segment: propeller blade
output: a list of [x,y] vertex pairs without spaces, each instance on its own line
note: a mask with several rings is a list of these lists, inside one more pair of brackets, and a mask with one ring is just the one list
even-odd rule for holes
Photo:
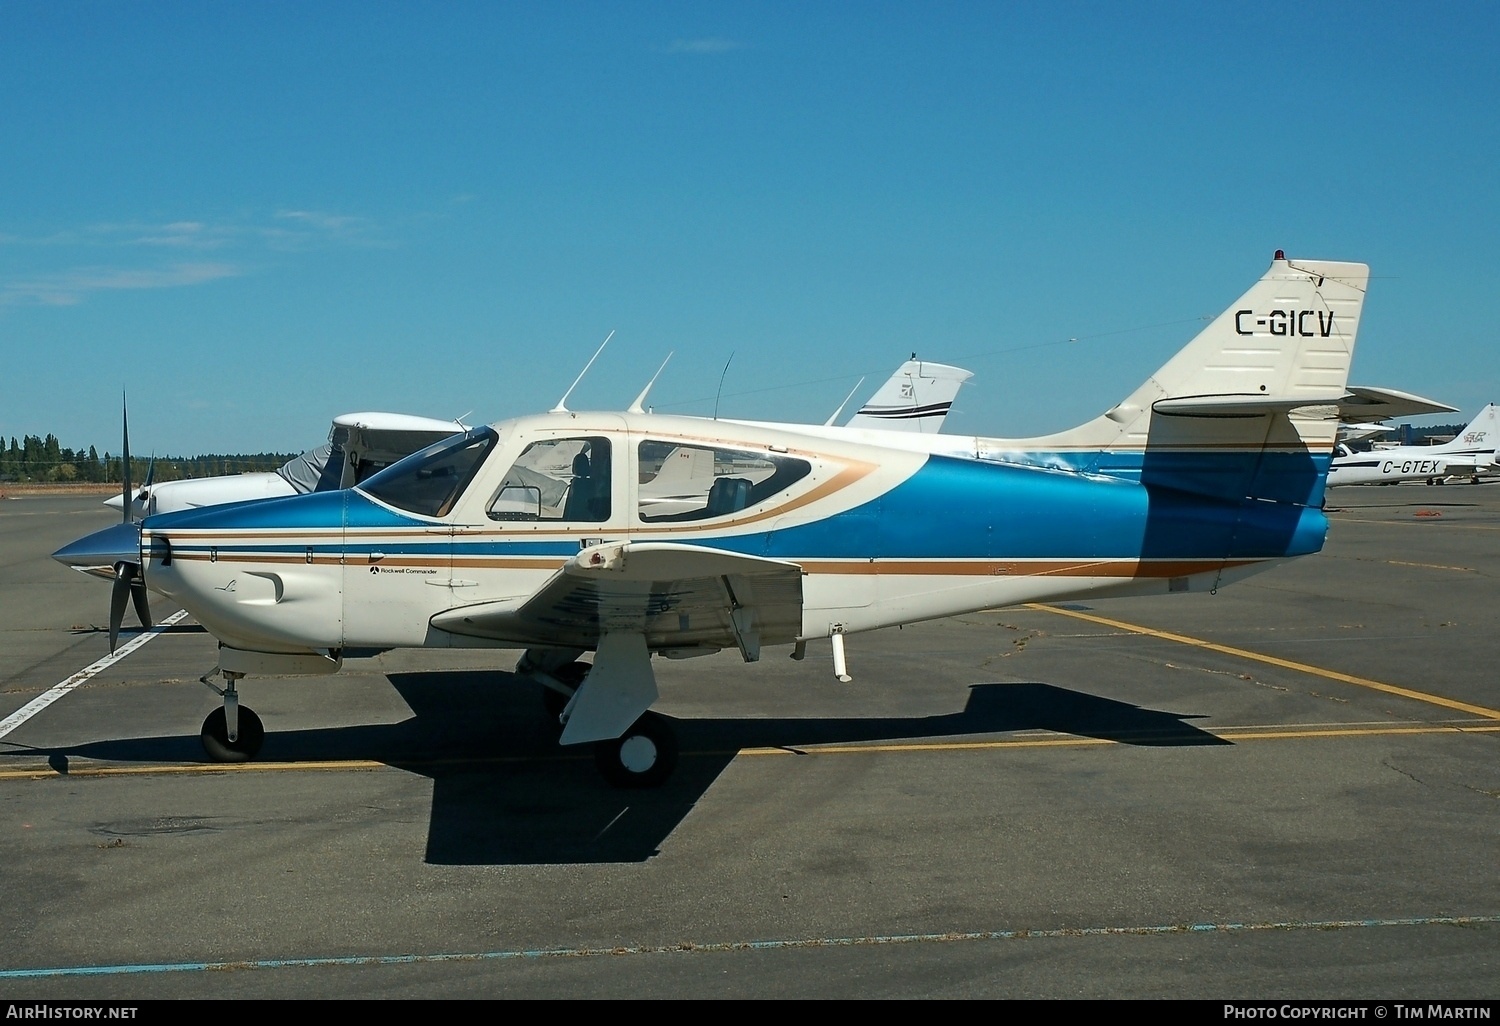
[[131,595],[136,613],[143,627],[148,629],[154,626],[151,616],[148,600],[148,593],[143,577],[136,574],[132,582],[131,589]]
[[131,521],[132,496],[131,477],[131,463],[128,433],[128,408],[125,399],[125,395],[122,391],[122,418],[123,440],[122,466],[123,476],[123,516],[126,523]]
[[116,564],[111,597],[109,629],[109,641],[111,655],[116,651],[118,637],[126,606],[129,600],[134,564],[123,562]]

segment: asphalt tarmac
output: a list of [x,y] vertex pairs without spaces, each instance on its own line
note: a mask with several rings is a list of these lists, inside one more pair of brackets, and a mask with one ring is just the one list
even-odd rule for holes
[[0,1000],[202,998],[1104,998],[1485,1000],[1500,997],[1500,486],[1335,488],[1326,551],[1208,594],[1000,610],[849,637],[850,684],[835,681],[826,642],[795,663],[779,648],[748,666],[732,655],[657,664],[662,701],[683,742],[680,769],[659,791],[617,792],[602,781],[587,753],[558,747],[536,691],[508,673],[516,654],[400,652],[353,660],[334,678],[246,679],[240,693],[269,731],[258,761],[229,768],[205,762],[197,733],[219,699],[197,679],[216,664],[213,638],[184,618],[118,661],[75,677],[107,654],[108,585],[53,563],[51,550],[112,521],[97,497],[0,500]]

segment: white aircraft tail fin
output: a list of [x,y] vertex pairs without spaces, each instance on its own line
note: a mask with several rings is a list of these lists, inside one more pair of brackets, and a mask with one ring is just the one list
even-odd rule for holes
[[1279,250],[1266,274],[1118,406],[1086,425],[1036,441],[1060,451],[1083,449],[1103,452],[1095,468],[1101,473],[1138,473],[1144,483],[1227,500],[1260,499],[1318,505],[1339,424],[1339,402],[1344,398],[1369,274],[1366,264],[1288,259]]
[[714,481],[715,473],[713,451],[707,448],[696,446],[680,446],[672,450],[664,460],[660,470],[650,482],[650,492],[654,495],[672,495],[691,492],[705,492]]
[[972,377],[972,372],[961,368],[917,360],[914,356],[899,368],[851,418],[845,426],[853,428],[892,430],[931,434],[940,432],[945,419],[962,384]]
[[1500,442],[1500,406],[1492,403],[1485,406],[1469,425],[1448,442],[1431,448],[1438,452],[1488,454],[1493,462]]

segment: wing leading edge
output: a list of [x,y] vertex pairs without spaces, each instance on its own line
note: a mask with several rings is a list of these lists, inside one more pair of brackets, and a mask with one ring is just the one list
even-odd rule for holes
[[640,720],[658,696],[649,654],[692,655],[736,646],[745,662],[758,661],[761,645],[794,642],[802,627],[802,569],[794,563],[680,543],[621,541],[587,547],[566,562],[532,595],[462,607],[439,614],[430,621],[434,628],[456,634],[493,639],[529,647],[594,649],[595,662],[565,710],[562,745],[621,737]]
[[795,563],[680,543],[621,541],[588,547],[567,561],[534,594],[456,608],[432,617],[432,627],[454,634],[505,641],[518,645],[595,649],[606,635],[640,635],[650,651],[675,652],[736,647],[747,662],[757,660],[761,645],[791,644],[802,628],[802,568]]

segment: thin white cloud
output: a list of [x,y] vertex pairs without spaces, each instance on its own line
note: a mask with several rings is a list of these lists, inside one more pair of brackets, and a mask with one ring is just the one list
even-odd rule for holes
[[101,291],[121,291],[186,287],[237,276],[243,272],[237,266],[220,263],[184,263],[165,268],[147,269],[87,267],[7,282],[0,286],[0,305],[28,304],[54,306],[69,306],[78,304],[89,294]]
[[[262,261],[265,252],[296,253],[336,248],[381,248],[393,245],[380,237],[379,226],[367,218],[306,209],[281,209],[270,215],[219,222],[187,219],[158,222],[102,222],[29,236],[0,232],[0,246],[53,251],[52,267],[71,262],[75,266],[62,270],[11,271],[7,279],[0,279],[0,307],[28,305],[73,306],[97,292],[187,287],[247,273],[245,267]],[[211,251],[234,255],[234,261],[161,263],[162,251],[176,251],[183,256]],[[140,254],[139,266],[127,267],[130,257],[107,257],[108,264],[93,262],[98,250]],[[55,254],[69,248],[78,251],[74,260],[56,259]]]
[[219,249],[232,246],[284,245],[290,242],[303,246],[322,244],[371,245],[378,227],[367,218],[309,210],[278,210],[268,220],[216,222],[184,220],[161,223],[131,222],[105,222],[29,237],[11,233],[0,233],[0,245],[49,247],[66,246],[121,248],[135,246],[163,247],[182,249]]
[[736,41],[720,37],[707,37],[692,39],[675,39],[667,48],[667,52],[672,53],[697,54],[715,54],[727,52],[741,48],[742,44]]
[[233,242],[236,233],[232,230],[221,226],[212,226],[202,222],[182,221],[143,229],[127,241],[143,245],[191,249],[209,249],[220,248]]
[[328,245],[338,245],[381,248],[389,246],[389,242],[380,238],[378,226],[367,218],[329,213],[325,211],[284,209],[276,212],[273,219],[276,223],[261,229],[259,237],[270,246],[280,249],[305,249]]
[[363,223],[361,219],[343,215],[336,215],[318,211],[294,210],[277,211],[275,218],[282,220],[290,220],[322,231],[338,233]]

